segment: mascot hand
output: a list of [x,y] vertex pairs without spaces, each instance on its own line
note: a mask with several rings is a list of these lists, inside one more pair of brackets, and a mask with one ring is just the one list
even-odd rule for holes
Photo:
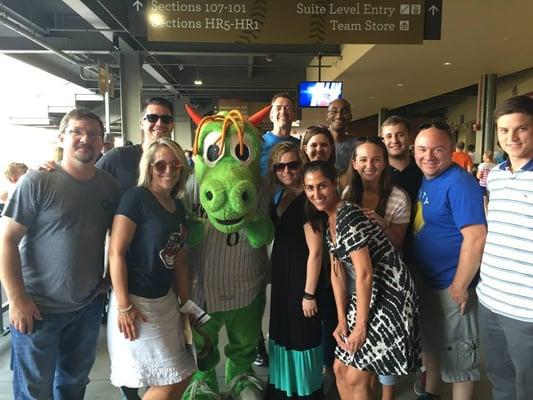
[[274,236],[274,225],[270,219],[264,216],[260,216],[249,222],[246,228],[247,237],[250,244],[253,248],[258,248],[271,242]]
[[188,247],[194,247],[198,245],[203,240],[204,234],[204,222],[196,217],[193,213],[186,215],[185,224],[188,230],[187,243]]

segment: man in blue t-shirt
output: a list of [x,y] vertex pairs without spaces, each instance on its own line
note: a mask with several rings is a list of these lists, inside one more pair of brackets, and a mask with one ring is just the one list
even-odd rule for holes
[[273,124],[273,129],[264,133],[262,137],[262,146],[260,163],[261,173],[262,176],[266,176],[268,172],[268,165],[271,152],[274,147],[279,143],[286,141],[291,142],[299,146],[300,141],[296,138],[290,135],[291,131],[292,123],[295,117],[295,107],[294,102],[288,93],[282,92],[274,95],[271,102],[272,106],[270,113],[270,118]]
[[418,398],[427,400],[440,399],[438,394],[440,380],[453,383],[453,400],[473,400],[474,382],[480,378],[478,353],[477,304],[474,287],[477,281],[477,276],[486,235],[486,225],[482,194],[478,184],[472,176],[452,162],[453,142],[449,126],[442,122],[431,122],[420,126],[415,143],[415,160],[424,175],[418,196],[413,226],[413,255],[422,281],[419,288],[421,307],[421,329],[424,363],[427,370],[426,393]]

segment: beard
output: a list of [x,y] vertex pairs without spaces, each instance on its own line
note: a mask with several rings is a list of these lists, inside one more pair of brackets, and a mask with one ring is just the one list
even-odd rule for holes
[[79,148],[75,150],[74,157],[75,159],[83,163],[88,163],[93,162],[93,161],[95,157],[95,152],[93,148],[89,147],[84,147],[82,148],[86,150],[83,152],[78,151]]

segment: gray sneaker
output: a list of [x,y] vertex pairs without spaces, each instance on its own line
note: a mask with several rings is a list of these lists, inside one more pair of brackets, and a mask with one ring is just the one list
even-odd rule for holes
[[335,377],[332,368],[325,367],[323,368],[322,377],[322,389],[324,394],[326,394],[330,392],[332,388],[335,381]]
[[416,378],[413,387],[415,394],[420,395],[418,396],[425,394],[426,378],[426,371],[424,367],[422,367],[416,371]]
[[262,400],[264,397],[264,383],[251,373],[244,373],[236,376],[228,383],[228,399],[235,400]]
[[417,396],[417,400],[441,400],[441,398],[439,395],[431,394],[426,392],[424,393],[418,397]]

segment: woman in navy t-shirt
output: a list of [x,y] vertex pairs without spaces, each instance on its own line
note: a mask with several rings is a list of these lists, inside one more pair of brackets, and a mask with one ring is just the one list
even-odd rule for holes
[[189,299],[187,255],[184,246],[187,235],[184,223],[185,215],[182,203],[175,197],[184,187],[189,171],[185,156],[180,146],[169,138],[162,138],[151,144],[140,160],[138,186],[129,189],[123,194],[113,222],[109,253],[110,269],[113,291],[110,301],[108,323],[108,345],[111,362],[111,382],[116,386],[147,387],[151,397],[167,397],[180,398],[192,373],[196,369],[194,357],[186,347],[183,322],[178,309],[178,303]]

